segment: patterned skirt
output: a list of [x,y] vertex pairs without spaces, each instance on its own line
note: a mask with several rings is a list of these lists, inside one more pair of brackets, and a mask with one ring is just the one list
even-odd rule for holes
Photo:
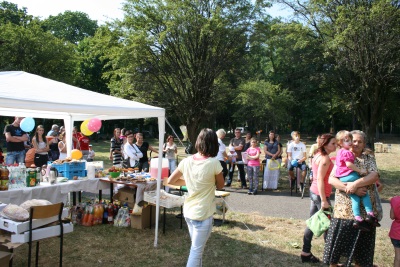
[[[373,267],[374,250],[375,246],[376,228],[371,226],[371,232],[364,232],[354,228],[353,225],[353,220],[332,218],[330,226],[328,230],[324,251],[323,261],[327,264],[345,263],[345,266],[351,266],[352,259],[358,264],[364,267]],[[346,259],[341,259],[342,256]]]

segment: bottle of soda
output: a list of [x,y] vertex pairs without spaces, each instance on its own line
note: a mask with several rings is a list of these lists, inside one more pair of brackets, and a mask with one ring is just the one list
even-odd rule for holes
[[108,224],[108,205],[105,203],[103,203],[103,207],[104,211],[103,214],[103,218],[102,223],[104,224]]
[[19,180],[21,181],[20,183],[25,185],[27,187],[30,185],[26,183],[26,167],[24,163],[19,163],[20,175]]

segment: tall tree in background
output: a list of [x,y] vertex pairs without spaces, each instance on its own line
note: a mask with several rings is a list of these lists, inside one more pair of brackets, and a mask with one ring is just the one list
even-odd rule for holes
[[325,55],[334,58],[334,65],[337,75],[337,95],[352,106],[363,129],[367,134],[371,145],[373,144],[376,127],[381,120],[389,95],[398,88],[400,77],[400,9],[392,1],[384,0],[376,0],[372,1],[362,0],[349,1],[341,0],[332,0],[324,1],[312,0],[301,3],[297,1],[280,0],[291,7],[313,27],[325,47]]
[[45,19],[42,24],[45,30],[50,32],[56,37],[70,42],[76,44],[80,41],[82,41],[85,37],[94,36],[95,32],[98,27],[96,20],[91,20],[87,14],[79,11],[66,11],[63,13],[61,13],[56,16],[49,16],[49,18]]
[[189,137],[191,141],[195,140],[200,127],[205,124],[210,125],[208,120],[215,110],[215,105],[224,104],[215,102],[220,99],[221,92],[215,82],[223,72],[228,70],[242,61],[246,50],[247,38],[257,14],[257,9],[250,0],[217,1],[203,0],[184,0],[180,1],[168,0],[128,0],[124,6],[125,18],[121,24],[126,34],[122,38],[124,42],[124,46],[113,62],[115,69],[111,86],[113,93],[122,96],[135,98],[164,107],[170,112],[176,113],[182,123],[187,125]]
[[28,15],[27,10],[26,8],[19,9],[17,5],[13,3],[5,1],[1,1],[3,2],[0,2],[0,25],[6,24],[7,23],[11,23],[17,25],[22,25],[20,26],[26,25],[32,21],[34,16]]

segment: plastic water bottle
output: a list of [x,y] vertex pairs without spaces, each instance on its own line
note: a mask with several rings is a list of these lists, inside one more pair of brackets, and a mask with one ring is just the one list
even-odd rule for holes
[[24,187],[28,186],[26,184],[26,176],[27,172],[26,171],[26,167],[24,163],[19,163],[20,173],[19,185],[20,187]]

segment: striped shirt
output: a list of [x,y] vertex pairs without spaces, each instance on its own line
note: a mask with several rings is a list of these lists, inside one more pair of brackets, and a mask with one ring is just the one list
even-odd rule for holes
[[113,165],[117,165],[121,164],[122,158],[122,154],[118,153],[114,153],[115,150],[122,152],[121,148],[122,144],[122,140],[118,139],[117,138],[116,140],[114,136],[111,140],[111,148],[113,160]]

